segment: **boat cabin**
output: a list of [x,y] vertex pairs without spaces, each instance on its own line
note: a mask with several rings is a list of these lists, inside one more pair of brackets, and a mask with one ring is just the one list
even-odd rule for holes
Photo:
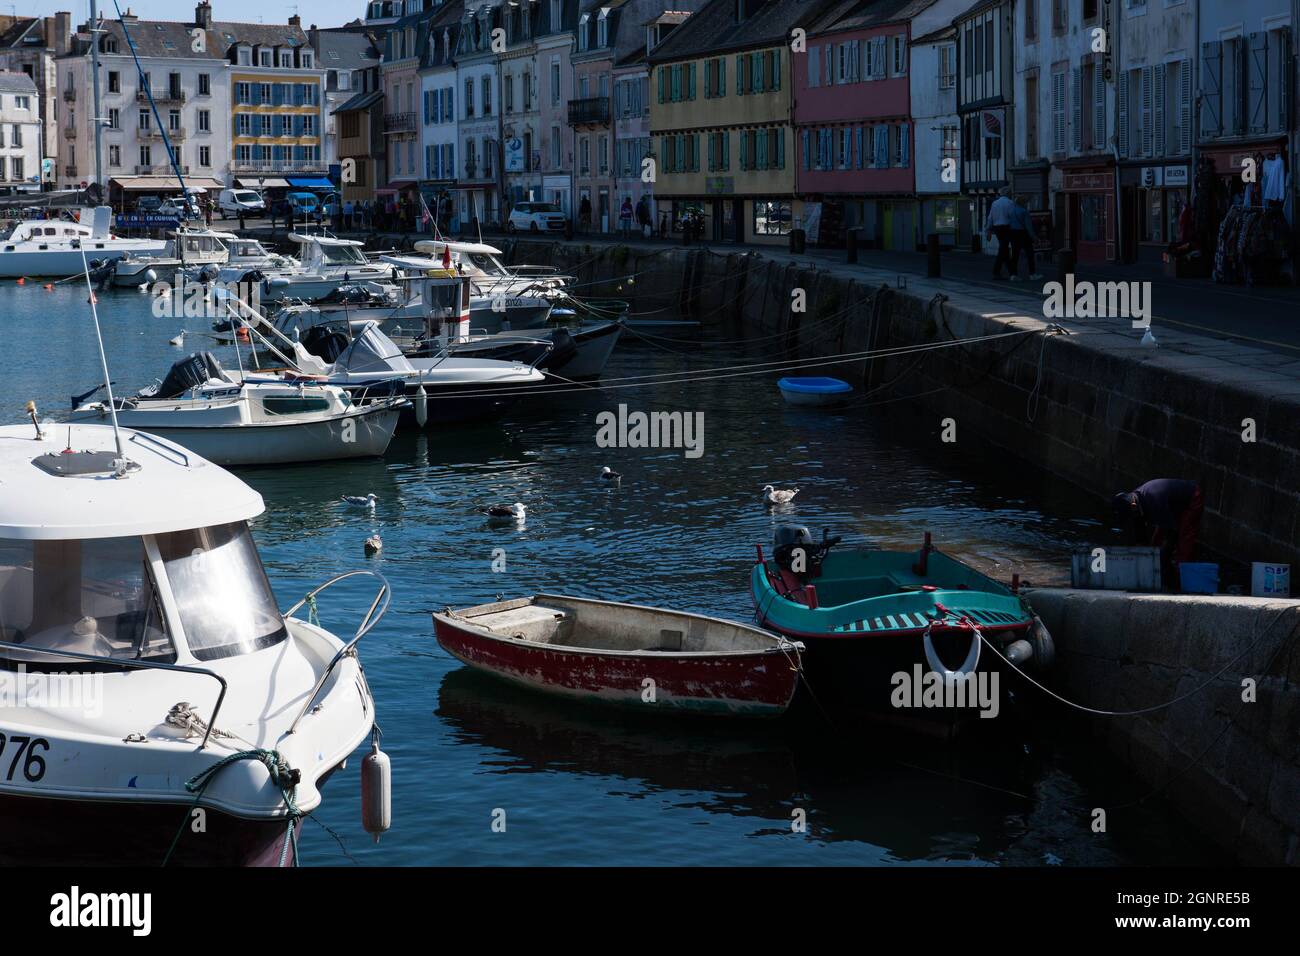
[[249,530],[248,521],[265,510],[260,495],[232,475],[166,440],[123,429],[121,455],[109,425],[44,425],[39,438],[33,425],[0,427],[0,482],[9,491],[0,502],[0,668],[53,671],[112,670],[116,660],[192,665],[246,654],[284,642],[289,636]]
[[299,258],[304,270],[313,270],[327,267],[337,269],[341,267],[373,267],[364,256],[362,242],[335,238],[326,236],[294,233],[289,238],[303,247]]

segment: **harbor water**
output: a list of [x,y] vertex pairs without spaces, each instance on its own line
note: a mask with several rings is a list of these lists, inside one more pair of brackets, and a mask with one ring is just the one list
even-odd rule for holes
[[[1003,579],[1060,580],[1070,547],[1104,531],[1068,492],[1032,471],[993,460],[977,443],[940,442],[940,425],[905,417],[900,405],[862,405],[838,413],[786,407],[771,375],[725,377],[719,373],[685,384],[575,392],[518,406],[496,425],[397,435],[385,459],[239,472],[268,505],[253,529],[278,598],[284,608],[331,576],[363,566],[380,571],[395,589],[392,611],[359,645],[393,770],[393,828],[376,845],[360,830],[359,752],[324,787],[324,803],[300,838],[303,864],[424,865],[461,864],[861,864],[1082,865],[1222,862],[1210,845],[1179,822],[1061,713],[1031,706],[972,741],[948,747],[881,728],[848,730],[808,716],[760,724],[663,723],[541,699],[467,670],[436,645],[429,615],[436,610],[540,591],[631,601],[751,621],[748,576],[757,543],[769,547],[775,523],[793,522],[844,536],[846,544],[917,548],[928,530],[938,546]],[[99,360],[84,284],[0,286],[7,342],[0,366],[6,422],[22,421],[24,402],[35,399],[45,420],[66,416],[70,398],[100,381]],[[205,347],[234,367],[235,350],[212,345],[204,319],[155,318],[148,297],[130,290],[100,293],[99,312],[116,392],[126,395],[164,375],[174,361]],[[651,340],[625,335],[604,378],[716,368],[773,358],[730,340],[735,332],[706,333],[698,343],[670,330]],[[703,415],[703,451],[598,447],[596,416],[623,403],[632,411],[678,410]],[[364,578],[352,578],[327,591],[318,604],[323,625],[349,635],[374,591]],[[522,525],[487,525],[476,507],[518,501],[528,508]],[[763,485],[801,489],[794,505],[773,514],[760,499]],[[1091,831],[1091,808],[1119,806],[1104,834]],[[340,496],[372,494],[379,500],[373,513],[341,505]],[[625,475],[617,489],[598,481],[602,465]],[[367,558],[362,541],[378,532],[384,549]],[[167,344],[183,327],[190,331],[181,349]]]

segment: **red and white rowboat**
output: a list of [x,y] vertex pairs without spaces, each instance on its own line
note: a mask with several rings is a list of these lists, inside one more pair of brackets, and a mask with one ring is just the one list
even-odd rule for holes
[[432,615],[438,643],[460,661],[527,687],[577,699],[618,704],[653,712],[723,716],[779,716],[789,705],[798,684],[803,645],[750,626],[711,617],[620,603],[542,594],[454,611],[450,609]]

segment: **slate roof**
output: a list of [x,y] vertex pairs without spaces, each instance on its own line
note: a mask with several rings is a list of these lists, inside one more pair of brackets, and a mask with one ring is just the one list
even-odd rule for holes
[[357,93],[334,109],[335,113],[354,111],[367,108],[383,98],[383,90],[374,90],[370,91]]
[[315,44],[318,55],[318,65],[324,69],[358,70],[379,65],[380,53],[366,33],[334,28],[317,30]]
[[704,56],[710,53],[775,45],[787,42],[791,30],[798,26],[805,26],[828,6],[827,0],[767,0],[741,22],[735,16],[737,0],[712,0],[675,29],[651,52],[649,60],[654,63]]
[[37,91],[34,81],[26,73],[13,71],[0,71],[0,91],[14,93],[35,95]]
[[39,20],[35,18],[19,18],[0,34],[0,48],[7,48],[19,43],[32,27],[39,24]]
[[[203,52],[193,51],[191,33],[196,25],[192,22],[138,20],[128,20],[127,27],[136,51],[141,57],[159,57],[207,60],[228,60],[232,47],[240,43],[256,47],[300,48],[309,46],[307,35],[300,26],[284,24],[264,24],[215,21],[207,31]],[[131,50],[121,21],[104,18],[104,38],[116,40],[117,55],[129,55]],[[88,23],[78,28],[79,49],[74,48],[70,55],[82,55],[89,44]]]
[[839,0],[808,26],[809,35],[833,32],[862,29],[911,19],[933,5],[936,0]]

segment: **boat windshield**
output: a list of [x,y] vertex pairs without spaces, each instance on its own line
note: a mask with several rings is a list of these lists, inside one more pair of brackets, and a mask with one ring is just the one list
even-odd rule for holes
[[287,638],[287,630],[245,521],[230,524],[158,535],[157,540],[189,649],[197,660],[208,661],[248,653],[279,643]]
[[323,260],[328,264],[361,265],[366,265],[367,261],[358,246],[346,245],[331,245],[321,244],[320,249]]
[[507,274],[505,269],[494,257],[489,254],[483,253],[472,253],[467,256],[472,264],[484,274],[494,276]]
[[76,670],[99,665],[55,654],[41,653],[45,649],[91,655],[108,661],[130,659],[174,663],[175,649],[162,616],[143,542],[139,536],[101,539],[37,541],[0,539],[0,640],[25,649],[0,648],[0,668],[13,669],[20,665],[31,670]]

